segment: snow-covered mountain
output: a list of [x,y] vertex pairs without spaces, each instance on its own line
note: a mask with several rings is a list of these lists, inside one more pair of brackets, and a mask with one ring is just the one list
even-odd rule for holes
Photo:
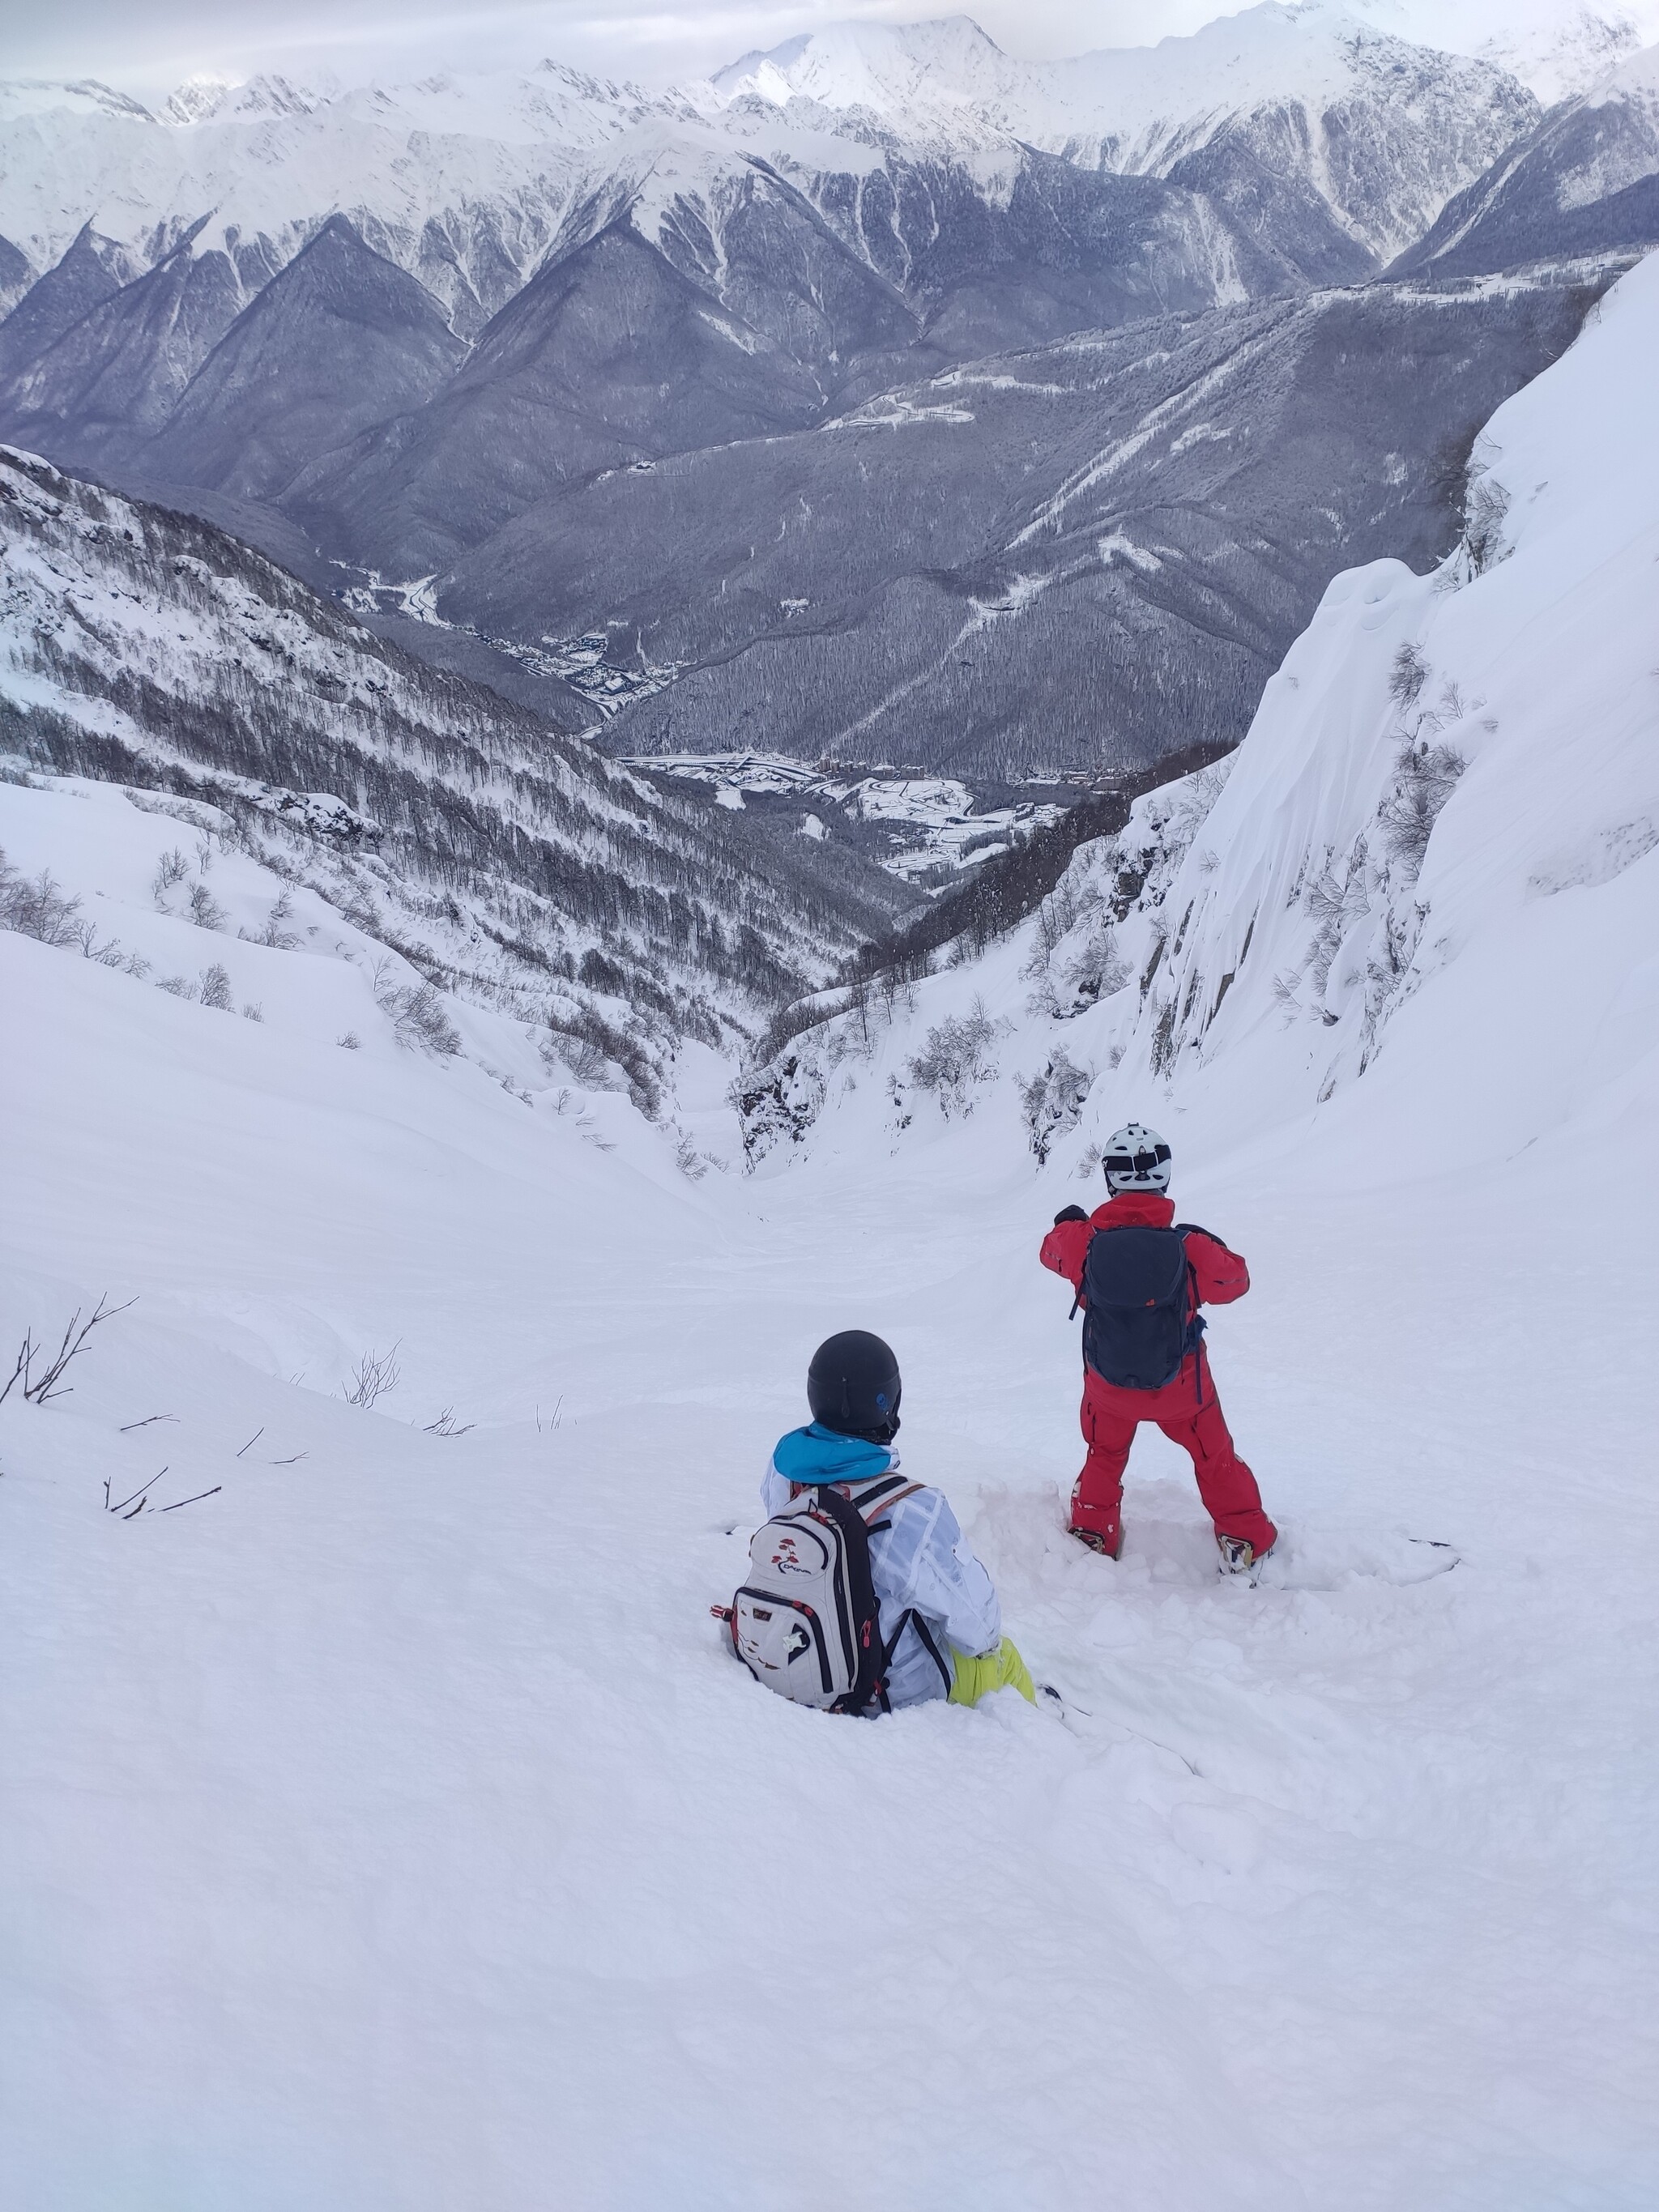
[[549,64],[526,78],[457,76],[401,88],[300,88],[270,76],[190,98],[159,116],[94,86],[0,88],[5,155],[0,231],[41,270],[53,264],[87,221],[147,264],[200,225],[198,252],[225,251],[250,292],[284,265],[332,213],[340,212],[442,301],[457,330],[468,337],[515,291],[545,250],[595,156],[643,117],[664,112],[635,88],[597,82]]
[[616,471],[533,507],[453,565],[438,585],[439,611],[498,635],[600,633],[618,665],[678,673],[639,693],[611,725],[605,742],[635,752],[757,748],[992,777],[1141,764],[1194,742],[1233,743],[1247,726],[1261,687],[1338,568],[1387,551],[1428,566],[1454,542],[1460,460],[1485,416],[1569,344],[1602,272],[1590,268],[1485,289],[1375,285],[1074,338],[953,369],[795,435],[663,459],[652,470]]
[[1348,11],[1381,32],[1492,63],[1525,83],[1547,107],[1582,93],[1614,65],[1659,38],[1659,6],[1655,0],[1613,0],[1613,3],[1590,5],[1588,0],[1340,0]]
[[[1068,2212],[1109,2199],[1161,2212],[1645,2206],[1659,2182],[1652,2034],[1656,1496],[1651,1466],[1659,880],[1653,629],[1659,260],[1625,278],[1575,348],[1492,415],[1468,486],[1461,550],[1432,577],[1382,561],[1343,574],[1275,679],[1232,769],[1155,795],[1009,941],[920,981],[871,988],[822,1059],[818,1119],[755,1175],[688,1174],[622,1096],[552,1071],[502,1006],[428,997],[386,934],[411,921],[382,876],[371,915],[321,847],[351,824],[306,789],[186,788],[192,696],[255,702],[315,754],[449,799],[439,827],[553,846],[549,791],[643,822],[645,800],[577,747],[507,793],[520,725],[402,665],[206,532],[7,461],[8,696],[83,750],[155,708],[150,778],[0,775],[0,1342],[19,1365],[0,1405],[0,1880],[21,1942],[0,1990],[0,2160],[20,2203],[81,2212],[126,2205],[769,2212],[787,2175],[804,2206]],[[812,1346],[842,1325],[879,1328],[904,1364],[904,1474],[944,1487],[1048,1699],[929,1705],[855,1728],[771,1699],[730,1659],[708,1616],[743,1576],[766,1450],[796,1422]],[[1256,1577],[1224,1577],[1184,1461],[1146,1435],[1130,1462],[1125,1556],[1105,1561],[1065,1536],[1063,1502],[1078,1463],[1076,1332],[1036,1244],[1103,1133],[1137,1113],[1174,1139],[1178,1206],[1248,1256],[1250,1297],[1212,1317],[1214,1376],[1282,1535]],[[385,824],[435,946],[483,905]],[[701,1079],[684,1150],[731,1157],[720,1055],[687,1049]],[[787,1954],[790,2076],[859,2125],[803,2133],[771,2054]],[[809,1930],[849,1837],[864,1839],[853,1929]],[[908,2020],[902,2094],[887,2093],[871,2024]],[[45,1366],[104,1295],[105,1316],[46,1403]],[[137,672],[100,707],[92,672]]]
[[53,264],[87,221],[147,261],[207,218],[200,245],[228,251],[249,287],[267,279],[336,211],[444,301],[456,330],[470,337],[530,274],[572,213],[591,200],[637,200],[645,235],[695,228],[720,240],[723,202],[757,160],[792,181],[848,247],[878,270],[913,257],[916,223],[896,210],[912,172],[940,165],[971,181],[984,218],[995,214],[1030,148],[1047,149],[1085,168],[1155,176],[1209,195],[1264,246],[1348,252],[1356,270],[1400,250],[1535,116],[1533,95],[1492,66],[1395,40],[1339,12],[1265,4],[1186,39],[1051,65],[1014,62],[964,17],[907,28],[845,24],[732,66],[706,84],[659,96],[547,64],[528,77],[447,75],[411,86],[310,88],[264,77],[240,88],[193,85],[156,115],[99,87],[14,86],[1,103],[0,234],[40,271]]
[[5,584],[0,600],[0,721],[13,765],[104,779],[214,811],[246,856],[337,907],[398,961],[397,988],[429,986],[485,1006],[540,1036],[553,1057],[572,1039],[650,1104],[668,1083],[679,1046],[759,1029],[793,974],[818,981],[837,941],[848,948],[911,895],[844,848],[768,842],[762,829],[653,788],[490,692],[412,662],[285,573],[204,524],[98,490],[18,453],[0,453]]
[[1659,47],[1655,46],[1608,71],[1582,95],[1553,109],[1482,178],[1451,200],[1424,238],[1401,258],[1401,267],[1455,276],[1574,254],[1644,248],[1659,242]]
[[1339,8],[1284,6],[1269,0],[1186,37],[1036,65],[1012,60],[964,15],[909,27],[850,22],[804,36],[732,65],[711,81],[720,100],[745,115],[769,106],[808,123],[828,112],[882,132],[922,131],[937,144],[996,143],[1005,137],[1048,149],[1085,167],[1166,178],[1238,206],[1268,177],[1286,200],[1296,192],[1367,252],[1386,259],[1425,228],[1468,167],[1482,167],[1537,112],[1531,94],[1493,64],[1429,50],[1379,32]]
[[753,749],[1004,778],[1136,765],[1192,742],[1232,742],[1249,718],[1261,684],[1336,566],[1371,552],[1432,561],[1451,540],[1447,478],[1485,414],[1568,343],[1609,265],[1554,268],[1499,288],[1370,287],[1142,322],[969,363],[823,416],[820,382],[802,352],[724,313],[625,222],[610,224],[526,284],[465,358],[430,296],[337,217],[233,319],[170,407],[165,400],[203,330],[183,310],[236,294],[230,258],[179,252],[118,290],[86,238],[71,256],[100,299],[13,380],[3,428],[23,445],[201,510],[317,580],[341,579],[315,552],[352,565],[362,604],[420,612],[399,638],[439,659],[478,632],[622,709],[612,741],[622,752]]
[[[1305,1121],[1385,1141],[1393,1170],[1432,1175],[1543,1143],[1564,1158],[1595,1146],[1596,1131],[1653,1109],[1656,897],[1659,897],[1659,682],[1651,665],[1659,455],[1650,433],[1649,372],[1659,332],[1659,256],[1651,256],[1610,293],[1573,349],[1495,412],[1474,447],[1458,547],[1429,574],[1384,560],[1339,574],[1273,678],[1237,756],[1138,802],[1126,831],[1083,848],[1035,918],[991,951],[915,988],[911,1010],[889,1020],[871,997],[797,1038],[750,1086],[750,1141],[755,1156],[787,1158],[795,1146],[914,1142],[969,1114],[1009,1145],[1021,1125],[1051,1173],[1087,1172],[1110,1129],[1131,1116],[1176,1123],[1206,1146]],[[939,1076],[939,1037],[959,1048]]]

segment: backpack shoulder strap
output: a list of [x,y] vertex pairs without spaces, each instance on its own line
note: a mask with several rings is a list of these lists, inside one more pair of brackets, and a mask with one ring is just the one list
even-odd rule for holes
[[[825,1491],[832,1491],[852,1503],[844,1476],[813,1482],[791,1481],[792,1501],[804,1495],[820,1497]],[[871,1504],[878,1500],[884,1503],[894,1491],[904,1488],[903,1477],[891,1474],[872,1484],[856,1509],[862,1516]],[[918,1488],[921,1485],[909,1485],[908,1488]]]
[[890,1474],[869,1484],[865,1489],[863,1496],[858,1503],[858,1509],[861,1514],[867,1514],[868,1510],[878,1502],[886,1504],[896,1492],[921,1487],[915,1484],[906,1485],[902,1475]]
[[918,1493],[927,1486],[916,1481],[903,1485],[895,1491],[884,1491],[878,1500],[871,1502],[860,1510],[865,1512],[866,1529],[869,1534],[881,1533],[891,1528],[890,1519],[872,1521],[867,1517],[870,1510],[884,1513],[911,1496]]
[[947,1697],[954,1681],[953,1668],[944,1658],[925,1619],[914,1608],[908,1608],[902,1616],[883,1653],[882,1671],[884,1678],[906,1627],[913,1628],[931,1659],[939,1669]]
[[1082,1266],[1080,1269],[1079,1284],[1075,1291],[1073,1305],[1068,1314],[1068,1321],[1074,1318],[1084,1301],[1083,1285],[1086,1280],[1089,1256],[1096,1239],[1103,1231],[1097,1226],[1092,1231],[1088,1243],[1085,1247]]
[[837,1712],[857,1714],[864,1711],[873,1697],[882,1701],[882,1710],[886,1710],[879,1637],[879,1609],[872,1579],[868,1532],[862,1510],[832,1484],[815,1485],[817,1510],[841,1532],[845,1595],[850,1606],[854,1635],[860,1641],[858,1668],[854,1683],[831,1708]]
[[[1188,1320],[1183,1343],[1183,1358],[1200,1352],[1207,1325],[1201,1310],[1201,1300],[1194,1265],[1189,1256],[1185,1266],[1192,1310]],[[1202,1235],[1224,1249],[1229,1249],[1219,1237],[1200,1225],[1188,1223],[1172,1224],[1176,1233],[1183,1239],[1191,1233]],[[1202,1404],[1203,1385],[1203,1362],[1196,1361],[1194,1370],[1198,1401]]]

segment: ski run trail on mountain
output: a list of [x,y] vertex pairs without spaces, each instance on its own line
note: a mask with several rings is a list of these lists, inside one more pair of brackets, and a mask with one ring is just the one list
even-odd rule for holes
[[[1005,1080],[969,1117],[884,1133],[880,1059],[793,1163],[690,1180],[626,1102],[554,1085],[514,1024],[451,1003],[465,1051],[445,1062],[398,1044],[362,942],[309,890],[257,942],[280,885],[248,857],[108,787],[0,784],[0,846],[26,876],[48,867],[149,976],[0,932],[5,1186],[0,1202],[0,1346],[112,1300],[58,1402],[0,1407],[3,2167],[29,2212],[645,2212],[856,2204],[908,2212],[1638,2212],[1659,2200],[1653,1898],[1656,1499],[1651,1349],[1659,1324],[1652,680],[1650,448],[1610,471],[1605,444],[1645,410],[1659,292],[1650,262],[1577,348],[1492,424],[1513,556],[1435,601],[1395,563],[1339,580],[1231,772],[1221,884],[1262,819],[1263,931],[1288,929],[1274,836],[1335,851],[1390,771],[1363,723],[1400,641],[1491,689],[1490,726],[1434,832],[1414,896],[1437,915],[1371,1067],[1314,1105],[1308,1038],[1350,1036],[1340,958],[1300,1010],[1243,968],[1212,1058],[1168,1096],[1128,1054],[1089,1106],[1099,1135],[1136,1110],[1174,1140],[1178,1209],[1248,1255],[1254,1289],[1212,1328],[1218,1389],[1283,1538],[1257,1583],[1221,1579],[1184,1458],[1143,1437],[1130,1464],[1124,1560],[1087,1554],[1063,1534],[1079,1370],[1066,1288],[1036,1266],[1041,1233],[1073,1196],[1086,1122],[1039,1173]],[[769,1698],[723,1650],[708,1609],[739,1580],[767,1450],[796,1421],[811,1347],[847,1325],[886,1334],[903,1362],[905,1471],[948,1489],[1035,1673],[1064,1696],[841,1723]],[[1033,927],[921,988],[922,1010],[1018,1004]],[[712,1054],[680,1091],[690,1136],[716,1152],[734,1142]],[[362,1355],[395,1353],[398,1384],[372,1411],[343,1396]],[[198,927],[161,864],[177,844],[220,921]],[[1352,726],[1304,705],[1320,684],[1352,693]],[[1576,718],[1543,679],[1552,650],[1579,685]]]

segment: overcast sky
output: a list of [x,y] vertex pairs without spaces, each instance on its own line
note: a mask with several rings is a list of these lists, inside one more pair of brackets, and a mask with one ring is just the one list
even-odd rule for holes
[[[330,68],[344,76],[406,76],[441,66],[520,65],[547,55],[599,73],[635,76],[651,85],[705,73],[746,51],[849,15],[904,22],[948,10],[918,0],[0,0],[0,74],[97,76],[143,97],[155,96],[198,70],[241,77],[258,70]],[[1219,0],[981,0],[966,9],[1008,52],[1032,58],[1068,55],[1103,46],[1150,43],[1237,9]],[[1579,0],[1359,0],[1367,15],[1416,38],[1462,46],[1472,27],[1576,10]],[[1656,0],[1622,1],[1640,16],[1651,14]],[[1612,13],[1621,0],[1599,0]],[[1453,18],[1465,38],[1449,34]]]
[[[798,32],[854,15],[903,22],[951,11],[914,0],[708,1],[704,6],[653,0],[0,0],[0,70],[8,75],[93,75],[128,88],[169,86],[198,70],[241,76],[258,69],[298,68],[325,59],[344,75],[405,62],[415,69],[466,58],[473,67],[551,56],[576,66],[658,83],[705,73],[751,48],[770,46]],[[1111,45],[1146,43],[1231,10],[1212,0],[985,0],[968,11],[1011,53],[1054,56]]]

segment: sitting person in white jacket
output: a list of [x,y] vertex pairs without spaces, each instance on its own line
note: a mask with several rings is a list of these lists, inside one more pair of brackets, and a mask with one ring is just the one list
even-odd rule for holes
[[[898,1493],[870,1531],[869,1553],[884,1647],[890,1647],[885,1678],[888,1703],[896,1707],[942,1698],[969,1706],[991,1692],[1009,1686],[1035,1703],[1031,1678],[1015,1645],[1001,1633],[999,1602],[989,1574],[967,1546],[950,1504],[939,1490],[917,1485]],[[896,1358],[883,1339],[852,1329],[821,1345],[809,1369],[808,1397],[813,1420],[781,1438],[762,1484],[763,1504],[770,1516],[808,1489],[831,1485],[857,1505],[863,1486],[891,1477],[900,1463],[890,1441],[899,1427],[900,1376]]]

